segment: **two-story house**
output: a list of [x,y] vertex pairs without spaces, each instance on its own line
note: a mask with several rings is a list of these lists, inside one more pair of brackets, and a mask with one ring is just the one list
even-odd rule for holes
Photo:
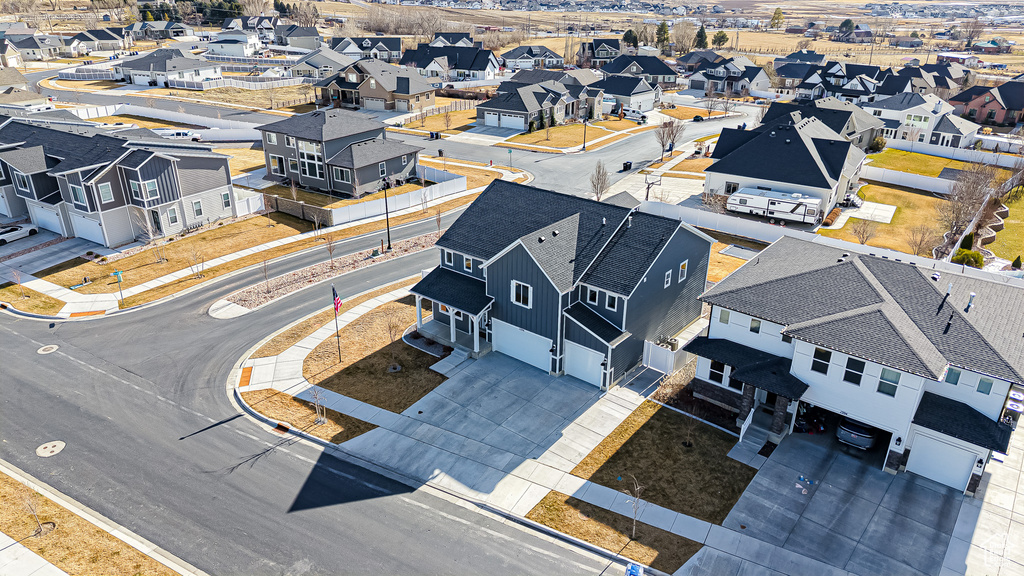
[[402,37],[394,37],[374,36],[372,37],[335,37],[331,39],[331,49],[354,59],[372,58],[389,63],[397,63],[402,59]]
[[282,24],[275,27],[274,34],[275,43],[279,45],[305,49],[306,50],[315,50],[319,48],[322,42],[320,35],[315,26],[301,26],[294,24]]
[[801,118],[814,117],[821,121],[836,133],[848,140],[862,150],[867,150],[874,138],[883,133],[884,121],[852,103],[843,101],[833,97],[826,97],[803,103],[787,103],[773,102],[765,112],[761,120],[762,124],[770,123],[781,117],[786,121],[792,120],[791,113],[798,112]]
[[976,86],[967,89],[950,100],[958,114],[965,115],[967,119],[983,124],[1004,125],[1012,125],[1021,121],[1024,108],[1024,80],[1015,79],[995,87],[986,87]]
[[618,74],[642,77],[652,86],[664,84],[674,87],[678,73],[659,58],[650,56],[633,56],[623,55],[616,58],[600,67],[601,71],[606,74]]
[[222,24],[222,30],[238,30],[251,31],[257,33],[262,41],[269,43],[273,41],[275,37],[275,31],[280,22],[278,16],[246,16],[248,17],[226,18]]
[[[435,88],[414,71],[370,58],[365,58],[340,69],[337,73],[326,77],[315,85],[318,90],[321,105],[328,106],[362,107],[373,110],[417,111],[435,105]],[[348,58],[342,55],[337,56],[341,58]]]
[[684,347],[698,357],[694,392],[736,412],[738,421],[746,429],[755,410],[772,412],[770,439],[776,441],[793,430],[795,415],[810,405],[838,415],[829,425],[830,434],[838,417],[848,417],[875,429],[885,471],[914,473],[973,494],[992,452],[1006,453],[1011,430],[1002,420],[1011,385],[1024,384],[1024,315],[1009,312],[1024,307],[1023,286],[987,278],[984,273],[963,274],[955,267],[920,258],[911,263],[866,253],[870,248],[854,244],[838,247],[785,236],[703,294],[702,301],[711,306],[709,332]]
[[[724,128],[712,155],[714,163],[705,170],[704,193],[730,195],[742,189],[764,190],[799,195],[820,200],[818,216],[824,217],[845,194],[856,190],[860,171],[866,158],[864,152],[816,117],[803,118],[798,111],[779,117],[752,130]],[[763,216],[774,218],[771,210]],[[760,214],[752,208],[751,213]]]
[[577,63],[582,67],[601,68],[606,64],[623,54],[623,49],[618,38],[611,39],[594,39],[593,41],[581,42],[577,54]]
[[[548,373],[569,375],[604,389],[612,385],[642,362],[644,347],[674,337],[700,317],[701,307],[696,298],[705,286],[712,239],[683,222],[630,208],[499,180],[491,183],[438,240],[439,264],[411,289],[417,300],[417,326],[420,332],[478,355],[491,350],[505,354]],[[425,322],[421,306],[424,299],[429,300],[433,316]]]
[[36,225],[64,236],[84,238],[108,247],[120,246],[140,237],[164,236],[235,215],[235,202],[227,156],[213,152],[209,146],[163,139],[149,131],[139,130],[110,133],[82,124],[41,124],[37,122],[0,116],[0,195],[12,215],[27,214]]
[[745,57],[741,56],[715,62],[705,61],[695,68],[694,72],[688,77],[689,88],[693,90],[710,91],[714,93],[727,93],[738,95],[746,93],[751,90],[766,91],[772,88],[770,78],[764,70]]
[[863,109],[884,122],[883,136],[890,139],[908,140],[956,148],[966,148],[973,145],[980,126],[956,114],[952,105],[933,94],[903,93],[860,105]]
[[408,50],[403,54],[400,65],[415,69],[423,76],[437,79],[441,82],[464,80],[476,80],[493,79],[499,68],[498,60],[492,51],[473,45],[468,46],[458,45],[434,45],[444,39],[440,38],[429,44],[420,43],[416,49]]
[[298,186],[317,190],[330,195],[356,197],[379,191],[390,185],[398,184],[416,176],[418,153],[422,148],[386,139],[385,124],[361,113],[342,109],[327,109],[294,116],[258,127],[262,135],[268,177],[276,177],[285,183],[294,181]]
[[352,58],[326,48],[322,47],[303,55],[289,68],[288,73],[294,77],[303,77],[317,79],[323,79],[334,75],[340,70],[345,70],[355,62]]
[[[557,124],[567,119],[585,119],[600,113],[603,91],[593,85],[583,85],[573,76],[555,71],[529,70],[530,74],[517,73],[513,79],[499,85],[496,95],[477,106],[477,124],[481,126],[492,126],[523,130],[540,125],[541,116],[547,123],[553,118]],[[537,81],[528,83],[529,78]]]
[[545,46],[533,45],[523,45],[512,49],[501,55],[505,68],[515,70],[563,67],[565,63],[564,58]]

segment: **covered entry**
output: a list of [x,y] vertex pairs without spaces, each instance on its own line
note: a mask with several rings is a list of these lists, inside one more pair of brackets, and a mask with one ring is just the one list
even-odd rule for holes
[[[417,328],[421,334],[428,335],[438,341],[465,349],[474,355],[487,351],[487,314],[494,299],[485,293],[484,281],[441,267],[436,267],[422,278],[410,291],[416,299]],[[432,302],[435,313],[428,321],[424,321],[422,310],[423,298]]]

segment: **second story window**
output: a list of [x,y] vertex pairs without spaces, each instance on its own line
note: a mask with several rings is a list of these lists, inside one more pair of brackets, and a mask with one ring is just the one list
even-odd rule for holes
[[880,376],[877,390],[878,392],[889,396],[894,397],[898,388],[898,384],[900,379],[900,373],[894,370],[883,368]]
[[378,167],[379,169],[379,174],[382,178],[387,176],[387,170],[386,163],[384,162],[380,162]]
[[445,264],[450,266],[453,265],[453,253],[449,251],[443,251]]
[[295,138],[290,136],[286,136],[285,139],[285,145],[288,147],[294,148],[295,144]]
[[671,270],[668,270],[665,275],[664,288],[668,288],[671,284],[671,276],[672,278]]
[[617,308],[617,304],[618,298],[614,295],[610,293],[606,295],[606,307],[608,310],[615,311]]
[[981,378],[978,383],[977,390],[979,393],[987,395],[990,394],[993,384],[993,380],[989,378]]
[[266,133],[266,142],[269,144],[276,145],[277,143],[277,135],[274,133],[267,132],[269,133]]
[[944,381],[953,385],[957,385],[961,375],[961,371],[957,369],[950,367],[947,371]]
[[100,183],[97,188],[98,190],[101,203],[108,203],[113,201],[113,197],[112,188],[110,183]]
[[590,288],[586,288],[587,292],[587,302],[594,305],[598,304],[599,298],[599,293],[597,290]]
[[30,190],[28,178],[23,174],[19,172],[13,172],[15,183],[18,189],[28,192]]
[[313,142],[299,141],[299,149],[300,171],[301,175],[321,180],[324,178],[322,148],[319,143]]
[[865,362],[854,358],[849,358],[848,357],[843,379],[845,381],[859,386],[860,385],[865,367]]
[[749,326],[749,331],[752,333],[759,334],[761,327],[761,321],[758,319],[751,319]]
[[832,352],[821,348],[815,348],[811,366],[811,370],[823,374],[828,374],[828,371]]
[[464,270],[468,272],[472,272],[473,267],[472,264],[472,259],[468,257],[464,257],[464,261],[463,266],[464,266]]
[[682,262],[679,267],[678,282],[682,282],[686,279],[687,273],[688,260]]
[[725,309],[721,309],[718,317],[720,323],[725,324],[729,324],[730,320],[730,311]]
[[87,203],[85,195],[84,190],[81,186],[75,185],[69,185],[69,186],[74,203],[84,205],[88,204]]
[[513,302],[518,305],[527,308],[532,308],[532,287],[526,284],[516,281],[512,281],[511,286],[511,297]]

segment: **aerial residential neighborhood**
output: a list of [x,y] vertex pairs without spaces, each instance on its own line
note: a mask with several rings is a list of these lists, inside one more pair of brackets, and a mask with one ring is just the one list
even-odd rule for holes
[[1013,4],[693,4],[414,0],[361,2],[10,1],[0,10],[0,575],[453,574],[963,576],[1024,573],[1024,215],[1024,15]]

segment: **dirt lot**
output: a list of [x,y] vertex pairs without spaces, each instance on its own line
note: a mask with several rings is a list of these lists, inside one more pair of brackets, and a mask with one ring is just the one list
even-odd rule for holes
[[226,87],[200,91],[176,89],[158,88],[145,91],[141,94],[153,94],[193,100],[208,100],[258,109],[266,109],[279,108],[281,103],[303,99],[311,95],[310,85],[300,85],[264,90],[250,90],[234,87]]

